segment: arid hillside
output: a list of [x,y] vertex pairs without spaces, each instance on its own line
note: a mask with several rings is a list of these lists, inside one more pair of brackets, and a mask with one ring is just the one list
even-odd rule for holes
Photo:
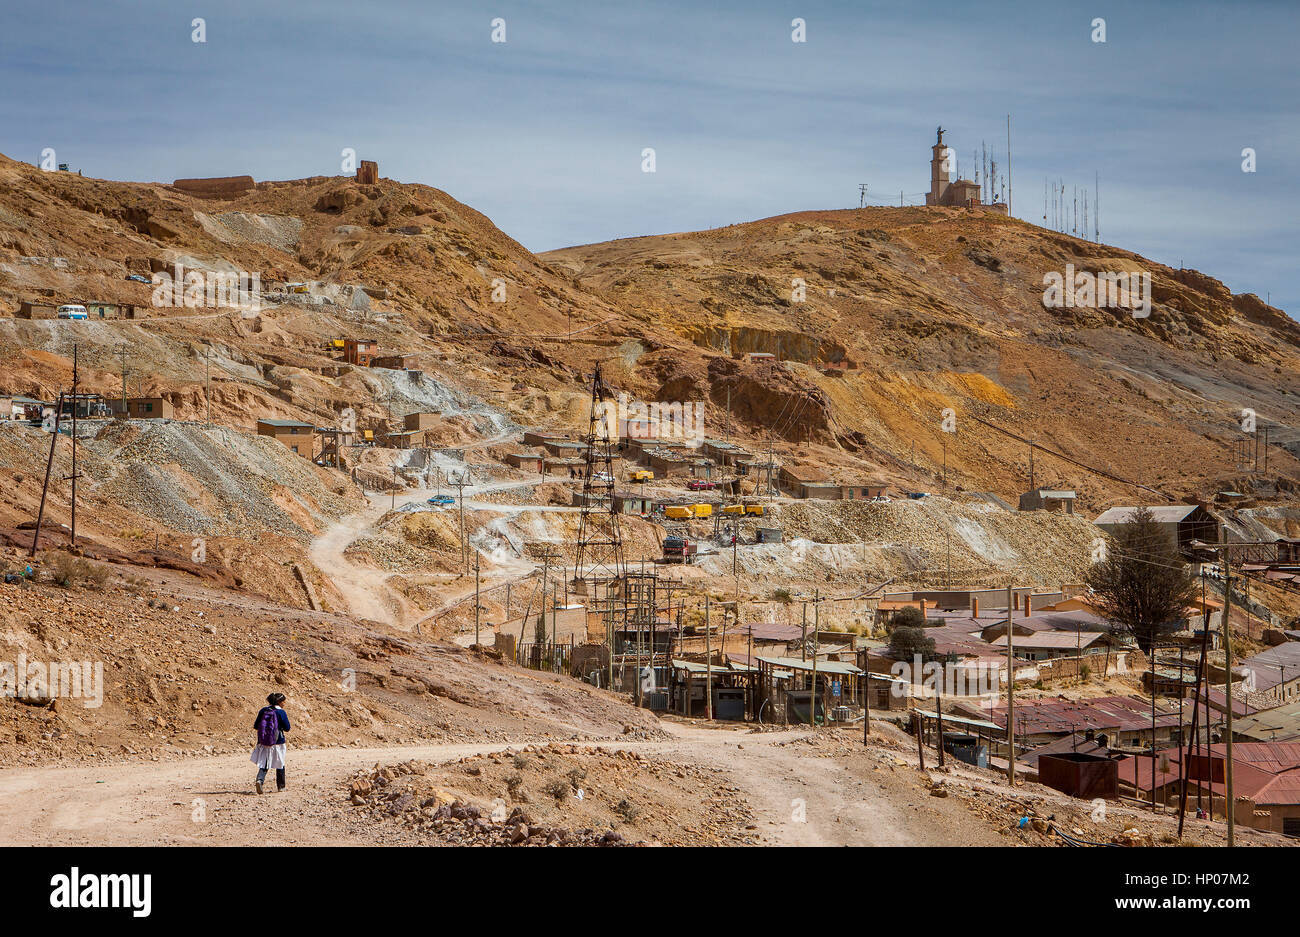
[[[956,410],[956,432],[947,439],[948,479],[964,487],[1012,495],[1029,487],[1029,446],[996,429],[1000,428],[1094,468],[1180,496],[1203,491],[1232,474],[1231,439],[1240,437],[1241,410],[1250,407],[1278,439],[1295,447],[1300,325],[1251,294],[1234,296],[1218,281],[1197,271],[1171,269],[1115,247],[1083,241],[991,212],[943,208],[871,209],[799,213],[706,231],[622,240],[549,252],[543,259],[569,270],[666,344],[674,335],[694,346],[660,374],[659,390],[675,399],[707,398],[716,429],[730,392],[732,426],[762,438],[768,431],[808,461],[848,462],[886,476],[942,474],[944,407]],[[1151,315],[1139,319],[1124,309],[1044,308],[1044,275],[1067,267],[1093,272],[1151,272]],[[1035,482],[1077,488],[1091,506],[1135,495],[1133,489],[1037,451]],[[745,352],[773,352],[785,365],[779,373],[733,360]],[[1298,463],[1281,449],[1272,451],[1269,470],[1293,476]]]
[[[78,345],[83,389],[109,394],[129,393],[166,396],[181,419],[205,418],[210,393],[213,422],[247,428],[261,415],[332,423],[350,406],[363,427],[378,427],[416,409],[437,407],[450,416],[442,440],[450,447],[503,438],[511,424],[577,428],[585,420],[586,380],[597,359],[615,387],[641,399],[704,402],[706,432],[773,449],[784,463],[828,466],[846,478],[881,477],[898,485],[937,490],[947,469],[949,486],[1012,498],[1029,486],[1032,438],[1035,483],[1077,488],[1085,508],[1158,495],[1123,483],[1136,481],[1175,498],[1240,485],[1231,451],[1244,408],[1273,434],[1268,475],[1290,479],[1300,467],[1289,451],[1300,416],[1294,366],[1300,358],[1300,327],[1282,312],[1196,271],[1170,269],[1114,247],[1085,242],[995,214],[961,209],[880,208],[794,214],[710,231],[630,239],[533,255],[476,212],[437,189],[385,180],[365,186],[343,176],[260,183],[230,199],[196,197],[171,185],[99,181],[0,158],[0,308],[74,300],[150,304],[152,285],[126,279],[174,269],[257,272],[264,290],[261,309],[150,309],[151,319],[76,324],[0,318],[0,348],[10,365],[0,373],[0,391],[48,397],[69,382],[73,341]],[[1044,308],[1043,275],[1070,265],[1085,271],[1150,271],[1153,283],[1151,316],[1137,319],[1123,309]],[[332,342],[343,337],[374,337],[383,351],[415,353],[427,379],[416,387],[399,371],[346,365]],[[781,365],[744,361],[751,350],[775,353]],[[944,408],[955,410],[956,433],[941,432]],[[285,292],[285,283],[306,283],[305,294]]]

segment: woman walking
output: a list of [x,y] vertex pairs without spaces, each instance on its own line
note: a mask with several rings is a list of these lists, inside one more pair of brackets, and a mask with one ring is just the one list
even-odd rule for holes
[[286,786],[285,758],[286,742],[284,733],[290,730],[290,720],[282,707],[286,699],[285,695],[277,692],[268,695],[267,700],[268,705],[260,710],[253,726],[257,734],[257,742],[250,759],[259,769],[255,784],[257,794],[262,794],[268,769],[274,768],[276,772],[277,792],[282,792]]

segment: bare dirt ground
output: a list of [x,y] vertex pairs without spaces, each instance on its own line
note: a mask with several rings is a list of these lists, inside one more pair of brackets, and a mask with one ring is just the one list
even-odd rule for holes
[[[255,770],[245,755],[194,759],[179,763],[129,764],[0,771],[0,845],[43,844],[73,845],[198,844],[215,845],[416,843],[420,838],[399,827],[373,822],[349,804],[345,781],[359,769],[411,759],[440,763],[512,748],[503,744],[456,744],[386,748],[290,750],[290,785],[286,793],[257,796],[251,787]],[[744,730],[671,726],[673,737],[664,741],[631,741],[598,746],[610,750],[626,749],[672,762],[708,767],[724,776],[753,811],[754,842],[772,845],[880,845],[997,844],[1006,842],[954,801],[931,800],[907,773],[854,773],[834,758],[820,756],[813,747],[799,744],[806,731],[758,734]],[[697,793],[687,786],[678,793],[685,802]]]

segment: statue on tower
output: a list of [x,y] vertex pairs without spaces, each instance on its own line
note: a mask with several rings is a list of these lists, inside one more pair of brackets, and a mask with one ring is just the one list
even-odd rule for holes
[[943,145],[943,140],[944,128],[940,125],[937,129],[937,145]]

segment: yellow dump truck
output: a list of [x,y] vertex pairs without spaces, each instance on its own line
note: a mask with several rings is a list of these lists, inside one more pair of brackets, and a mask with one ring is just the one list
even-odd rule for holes
[[731,505],[726,505],[722,507],[722,513],[730,515],[741,515],[745,513],[745,508],[743,504],[733,504]]
[[762,504],[752,503],[748,503],[744,505],[744,511],[746,515],[763,516],[764,512],[764,507]]
[[672,505],[664,507],[664,513],[665,517],[675,519],[688,519],[695,516],[691,506]]
[[630,481],[635,482],[644,482],[654,479],[654,471],[644,469],[633,471],[629,476]]
[[705,503],[698,503],[688,506],[696,518],[707,518],[712,516],[712,505]]

